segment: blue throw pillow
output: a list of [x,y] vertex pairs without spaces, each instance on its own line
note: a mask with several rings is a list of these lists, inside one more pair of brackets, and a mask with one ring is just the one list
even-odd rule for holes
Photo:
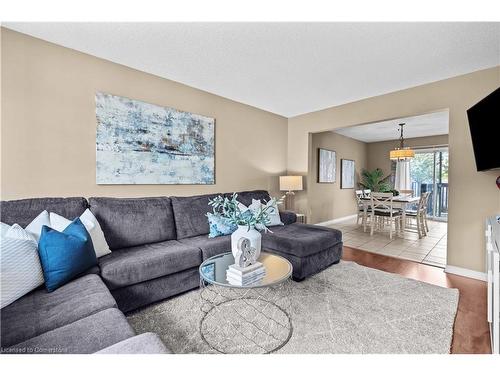
[[97,264],[96,256],[90,235],[78,217],[61,232],[44,225],[42,229],[40,240],[38,246],[38,250],[43,271],[46,287],[49,293],[53,291],[93,266]]
[[228,219],[216,214],[211,213],[207,213],[206,215],[208,219],[210,231],[208,237],[212,238],[220,236],[232,234],[237,228],[237,225],[231,223]]

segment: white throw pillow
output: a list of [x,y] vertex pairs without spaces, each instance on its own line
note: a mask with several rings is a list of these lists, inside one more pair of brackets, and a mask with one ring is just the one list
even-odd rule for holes
[[278,208],[277,203],[271,200],[264,204],[259,200],[252,199],[252,204],[248,208],[255,211],[261,208],[263,209],[269,207],[267,211],[268,215],[269,221],[266,226],[271,227],[269,226],[285,225],[281,221]]
[[[71,223],[72,221],[52,212],[50,212],[50,227],[60,232],[64,231]],[[80,218],[80,219],[89,233],[94,227],[95,226],[91,223],[85,221]]]
[[88,233],[90,233],[95,249],[97,258],[112,253],[108,245],[101,227],[97,219],[90,210],[91,209],[86,209],[84,213],[80,217],[83,223],[90,223],[94,225],[94,228]]
[[38,287],[44,283],[43,272],[41,266],[37,249],[37,243],[31,234],[17,224],[13,224],[1,239],[0,246],[0,308],[3,308]]
[[[90,210],[86,208],[86,210],[80,217],[80,219],[87,230],[90,234],[96,255],[97,258],[101,257],[110,253],[111,252],[107,243],[105,239],[104,234],[97,220]],[[51,212],[50,217],[51,226],[52,228],[61,232],[71,223],[71,221],[55,213]]]
[[49,213],[45,210],[44,210],[24,229],[33,236],[37,242],[38,243],[40,239],[41,234],[42,226],[45,225],[50,227],[50,222]]

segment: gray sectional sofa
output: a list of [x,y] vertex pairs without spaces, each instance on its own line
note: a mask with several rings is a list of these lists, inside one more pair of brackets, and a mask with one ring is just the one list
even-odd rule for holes
[[[208,201],[218,194],[184,197],[120,198],[40,198],[0,202],[1,221],[9,225],[17,223],[24,227],[44,209],[72,219],[80,215],[89,207],[98,220],[112,253],[98,259],[100,265],[89,270],[78,278],[49,294],[42,286],[1,310],[1,349],[6,353],[169,353],[156,334],[148,333],[136,336],[126,319],[124,313],[198,287],[199,283],[198,267],[204,259],[230,250],[230,236],[208,239],[209,226],[205,214],[209,210]],[[272,233],[263,234],[262,241],[264,250],[284,256],[293,264],[293,279],[301,280],[339,261],[342,255],[342,236],[340,231],[322,227],[297,223],[295,214],[285,211],[280,213],[284,226],[271,227]],[[270,200],[268,192],[258,190],[238,193],[239,201],[248,206],[253,199]]]

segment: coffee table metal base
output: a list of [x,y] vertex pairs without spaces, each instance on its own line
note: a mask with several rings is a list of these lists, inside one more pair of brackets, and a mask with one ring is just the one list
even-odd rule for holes
[[234,288],[202,283],[200,294],[202,302],[201,307],[203,314],[199,327],[201,336],[205,343],[212,349],[219,353],[236,354],[250,353],[254,354],[275,352],[284,346],[291,338],[293,331],[292,321],[289,314],[290,302],[289,294],[291,281],[289,280],[277,285],[259,288]]

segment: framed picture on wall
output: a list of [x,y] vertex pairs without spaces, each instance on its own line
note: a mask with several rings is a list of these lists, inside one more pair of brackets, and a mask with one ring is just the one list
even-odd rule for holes
[[161,106],[137,100],[105,93],[97,92],[95,96],[97,125],[96,140],[96,184],[166,184],[171,185],[188,184],[215,185],[215,119],[201,115]]
[[318,183],[334,183],[336,180],[336,153],[335,151],[319,148],[318,151]]
[[341,189],[352,189],[354,188],[355,180],[355,161],[353,160],[345,159],[341,159]]

